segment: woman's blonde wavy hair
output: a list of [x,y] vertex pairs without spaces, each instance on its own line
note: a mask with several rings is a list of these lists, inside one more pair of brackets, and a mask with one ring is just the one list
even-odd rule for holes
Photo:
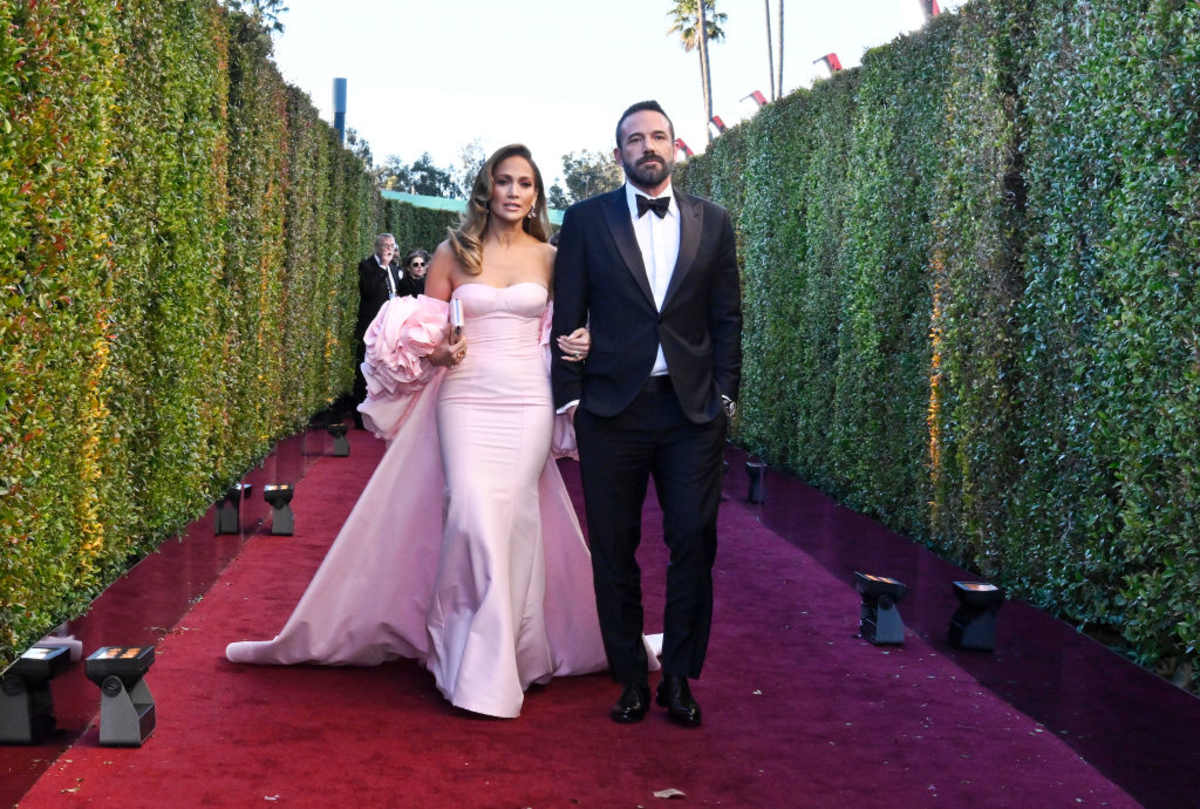
[[475,177],[466,209],[457,228],[448,230],[449,242],[464,271],[470,275],[478,275],[482,269],[482,245],[490,218],[490,202],[494,188],[494,173],[497,166],[506,159],[514,156],[524,158],[532,167],[535,180],[536,198],[531,214],[523,220],[523,230],[543,242],[548,241],[551,231],[542,176],[527,147],[521,144],[510,144],[499,149],[489,158]]

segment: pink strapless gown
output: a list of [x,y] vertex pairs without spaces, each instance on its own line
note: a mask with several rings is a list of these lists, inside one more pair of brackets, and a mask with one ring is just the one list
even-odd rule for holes
[[528,685],[558,676],[598,671],[607,668],[594,601],[590,557],[573,508],[549,450],[554,418],[542,331],[548,292],[538,283],[523,283],[502,289],[472,282],[454,290],[463,303],[468,351],[462,364],[436,374],[420,392],[384,403],[403,416],[388,449],[293,614],[273,641],[229,643],[225,655],[233,662],[269,664],[305,663],[371,665],[401,656],[420,659],[433,674],[438,688],[454,706],[498,717],[517,717]]

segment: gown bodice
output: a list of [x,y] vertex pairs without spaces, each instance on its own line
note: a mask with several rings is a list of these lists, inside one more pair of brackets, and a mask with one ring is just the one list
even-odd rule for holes
[[544,348],[542,344],[543,318],[547,306],[548,290],[537,282],[524,282],[505,287],[499,287],[473,282],[457,286],[452,297],[462,301],[464,318],[463,329],[467,350],[463,361],[448,368],[440,394],[441,398],[473,402],[481,406],[502,402],[551,408],[551,393]]
[[468,356],[497,358],[534,360],[541,357],[540,348],[542,317],[546,310],[548,293],[545,287],[535,282],[523,282],[505,287],[496,287],[476,282],[459,285],[451,297],[462,302],[464,318],[464,333],[468,346]]
[[476,318],[491,315],[511,315],[520,318],[541,318],[548,300],[548,291],[542,284],[535,282],[522,282],[504,287],[498,287],[478,282],[470,282],[457,286],[451,297],[461,300],[465,317]]

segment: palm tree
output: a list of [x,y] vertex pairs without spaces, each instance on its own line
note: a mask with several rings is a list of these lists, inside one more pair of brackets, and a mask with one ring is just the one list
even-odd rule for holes
[[[712,137],[708,123],[712,118],[711,82],[707,46],[708,40],[721,41],[725,35],[721,25],[728,19],[726,14],[715,11],[715,0],[675,0],[674,6],[668,14],[674,21],[668,33],[678,33],[685,53],[698,48],[700,58],[701,86],[705,111],[705,130],[711,143]],[[699,31],[704,31],[706,36],[699,36]]]

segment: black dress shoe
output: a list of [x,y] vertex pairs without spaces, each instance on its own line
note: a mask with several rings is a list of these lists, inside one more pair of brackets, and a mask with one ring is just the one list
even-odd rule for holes
[[650,693],[648,685],[640,685],[628,684],[624,688],[618,701],[610,710],[610,715],[613,721],[620,723],[630,723],[642,720],[648,709],[650,698]]
[[701,713],[700,708],[690,691],[687,678],[673,675],[664,675],[662,682],[658,685],[657,696],[657,704],[667,708],[669,718],[678,724],[689,727],[695,727],[701,725]]

